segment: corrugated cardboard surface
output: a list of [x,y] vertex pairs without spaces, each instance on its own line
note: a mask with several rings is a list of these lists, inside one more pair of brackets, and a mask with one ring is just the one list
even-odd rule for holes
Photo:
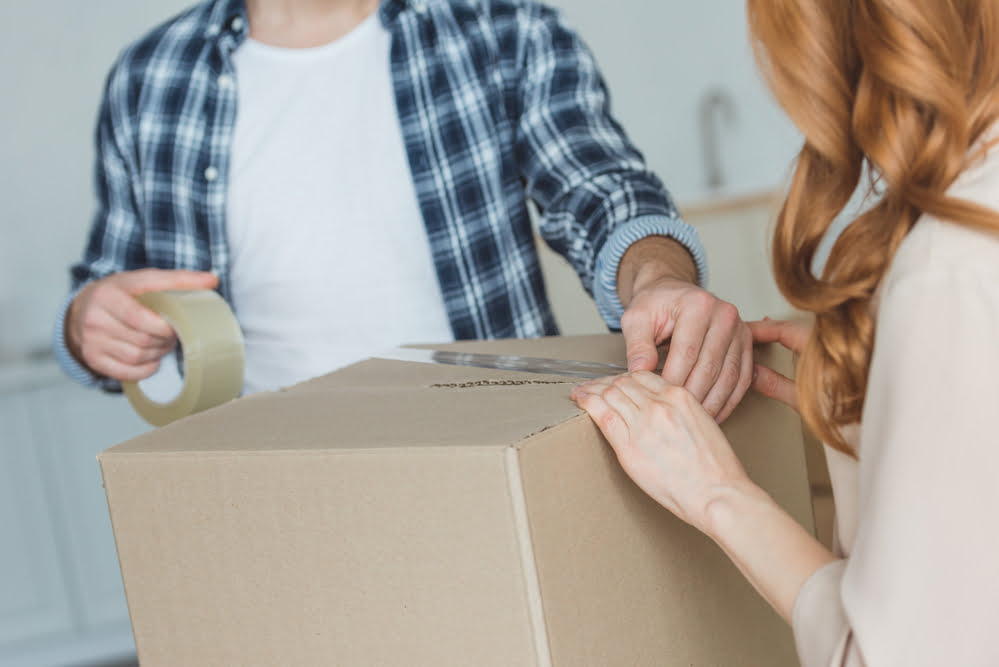
[[441,450],[412,452],[400,449],[386,457],[367,453],[345,456],[328,453],[142,457],[134,461],[105,459],[104,467],[137,647],[142,665],[195,665],[452,664],[456,655],[486,655],[497,664],[534,665],[518,547],[510,510],[502,457],[491,451],[466,452],[459,461]]
[[[249,397],[157,430],[100,455],[140,661],[145,665],[795,665],[790,634],[713,544],[651,502],[625,477],[591,421],[567,398],[574,379],[477,369],[372,360],[279,393]],[[809,528],[809,497],[798,421],[781,406],[755,398],[725,424],[752,475]],[[620,336],[454,344],[446,347],[557,358],[621,362],[624,354]]]
[[[591,422],[582,418],[541,435],[524,447],[521,458],[531,528],[554,663],[560,665],[712,665],[765,666],[798,664],[789,630],[714,543],[655,504],[621,473],[613,454]],[[733,438],[744,462],[779,500],[787,501],[805,525],[810,525],[805,488],[800,479],[774,479],[776,469],[788,470],[788,461],[802,462],[793,442],[780,442],[782,424],[777,421],[759,425],[758,438]],[[732,434],[748,430],[740,422],[753,412],[750,408],[732,417]]]

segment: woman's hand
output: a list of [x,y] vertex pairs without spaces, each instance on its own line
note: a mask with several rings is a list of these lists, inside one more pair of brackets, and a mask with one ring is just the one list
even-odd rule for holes
[[734,489],[751,491],[756,487],[750,481],[720,428],[690,392],[649,371],[635,371],[619,376],[589,381],[572,389],[571,398],[590,414],[613,448],[623,469],[646,493],[681,519],[711,535],[709,509],[714,501]]
[[[635,371],[620,376],[589,381],[574,388],[571,397],[592,417],[613,448],[625,472],[656,501],[715,541],[761,594],[787,622],[791,623],[794,604],[804,582],[817,570],[837,559],[747,476],[718,425],[690,392],[649,371]],[[759,323],[763,339],[769,336],[771,323]],[[797,327],[776,326],[786,332],[800,332]],[[792,336],[792,345],[799,339]]]
[[[773,320],[766,318],[761,321],[749,322],[748,324],[754,343],[770,343],[777,342],[790,350],[796,355],[800,355],[805,346],[812,328],[811,324],[798,322]],[[763,395],[780,401],[797,411],[798,405],[796,386],[793,380],[765,366],[754,364],[752,388]]]

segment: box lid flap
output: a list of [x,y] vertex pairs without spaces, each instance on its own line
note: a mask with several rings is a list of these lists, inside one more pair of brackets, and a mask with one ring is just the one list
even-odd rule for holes
[[580,414],[578,407],[569,398],[570,388],[580,380],[554,376],[373,359],[284,391],[255,394],[162,427],[106,451],[103,455],[158,452],[169,453],[258,452],[331,449],[349,451],[377,448],[446,447],[466,446],[497,447],[515,445],[531,435]]

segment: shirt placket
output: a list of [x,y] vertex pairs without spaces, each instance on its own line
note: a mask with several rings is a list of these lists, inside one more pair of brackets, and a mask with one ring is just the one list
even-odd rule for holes
[[231,301],[231,285],[229,251],[226,227],[226,211],[231,151],[237,111],[237,80],[232,55],[245,36],[247,30],[244,17],[237,15],[230,19],[226,24],[219,26],[210,74],[211,79],[210,92],[206,97],[208,126],[207,131],[208,143],[206,147],[207,163],[203,176],[206,182],[207,207],[210,212],[210,247],[212,270],[219,276],[219,291],[224,298]]

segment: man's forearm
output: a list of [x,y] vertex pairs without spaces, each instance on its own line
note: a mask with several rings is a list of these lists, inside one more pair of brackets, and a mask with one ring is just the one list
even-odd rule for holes
[[635,293],[646,285],[665,278],[669,278],[697,285],[697,269],[693,258],[686,246],[671,238],[664,236],[651,236],[640,240],[631,245],[622,257],[618,269],[617,277],[618,293],[624,308],[628,307]]

